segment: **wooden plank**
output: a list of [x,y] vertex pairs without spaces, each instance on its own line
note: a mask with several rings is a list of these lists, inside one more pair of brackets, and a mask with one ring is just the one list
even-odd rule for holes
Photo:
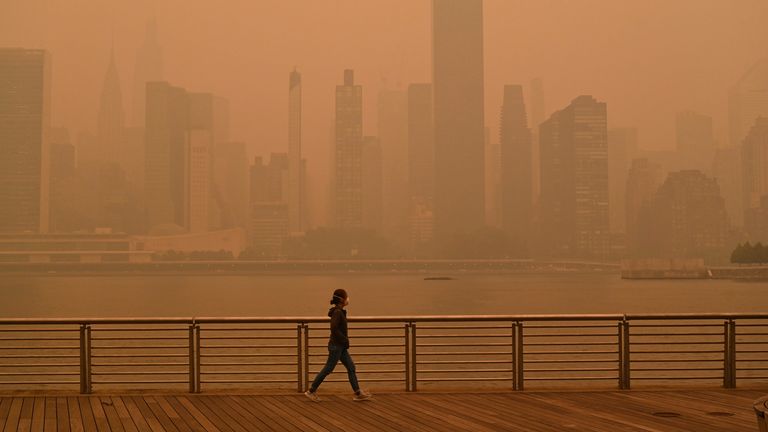
[[300,412],[311,419],[319,426],[331,432],[344,432],[342,425],[338,422],[329,421],[325,419],[324,415],[326,412],[322,408],[321,404],[309,401],[305,396],[293,396],[279,396],[278,399],[289,409],[293,412]]
[[[245,417],[238,411],[237,407],[232,407],[230,401],[225,400],[225,396],[205,396],[205,402],[213,409],[215,407],[231,420],[230,425],[236,430],[240,428],[246,431],[258,431],[265,430],[264,425],[260,419],[251,416]],[[285,429],[276,427],[272,430],[283,430]]]
[[34,404],[34,398],[30,397],[23,397],[23,403],[20,415],[19,423],[17,426],[17,432],[29,432],[31,429],[32,419],[32,415]]
[[91,396],[92,397],[87,397],[87,400],[90,405],[98,431],[101,432],[109,432],[111,431],[109,422],[105,411],[99,398]]
[[[275,397],[264,398],[265,405],[272,412],[291,423],[301,430],[312,430],[316,432],[328,432],[328,429],[321,426],[313,419],[307,417],[304,412],[297,410],[293,410]],[[234,396],[235,403],[239,403],[245,407],[250,407],[251,405],[248,400],[241,397]]]
[[[294,432],[297,430],[297,426],[292,422],[286,423],[283,417],[274,412],[269,408],[261,404],[255,403],[253,400],[242,398],[238,396],[229,396],[226,401],[236,407],[247,416],[257,419],[263,425],[262,430],[286,430]],[[267,398],[257,398],[261,401]],[[298,430],[302,430],[300,427]]]
[[179,397],[172,398],[182,407],[208,432],[222,432],[218,427],[214,425],[210,419],[195,406],[186,397],[178,396]]
[[164,396],[155,396],[154,399],[159,405],[176,427],[182,432],[192,432],[199,429],[193,429],[193,425],[197,424],[194,420],[192,424],[188,424],[174,408],[169,404]]
[[[282,421],[282,426],[285,430],[296,431],[300,431],[307,430],[307,426],[304,426],[302,422],[297,422],[294,417],[301,416],[301,413],[293,412],[289,415],[284,415],[274,410],[269,406],[257,406],[244,398],[237,396],[230,396],[225,400],[236,408],[245,416],[257,419],[264,425],[273,422],[277,419]],[[272,396],[259,398],[262,401],[266,401],[272,398]]]
[[222,418],[223,414],[214,409],[209,408],[207,404],[203,401],[204,396],[192,396],[188,397],[180,398],[180,401],[184,401],[185,399],[197,409],[223,432],[234,432],[234,429]]
[[31,431],[36,432],[40,432],[44,430],[45,401],[45,397],[35,397],[34,402],[32,418],[31,427]]
[[293,411],[301,412],[312,419],[316,423],[322,427],[332,432],[345,432],[341,423],[331,417],[334,416],[326,416],[321,404],[309,401],[305,396],[284,396],[280,398]]
[[6,423],[12,402],[13,402],[13,398],[9,397],[2,397],[0,400],[0,426],[2,426]]
[[57,432],[70,432],[69,419],[69,414],[68,405],[66,397],[56,397],[56,406]]
[[78,396],[78,404],[80,408],[81,418],[83,422],[83,426],[84,432],[97,432],[98,430],[91,405],[88,396]]
[[139,432],[153,432],[153,430],[146,419],[136,405],[132,398],[128,397],[121,397],[118,399],[122,402]]
[[100,397],[98,398],[94,398],[101,406],[107,419],[109,426],[111,431],[116,432],[125,432],[125,430],[112,402],[109,397]]
[[80,411],[79,403],[77,397],[68,397],[67,400],[69,423],[69,425],[71,432],[84,432],[84,427]]
[[45,400],[44,431],[47,432],[57,432],[56,402],[56,397],[46,397]]
[[168,396],[163,398],[166,404],[168,404],[172,409],[176,411],[186,424],[189,425],[192,430],[196,432],[206,432],[206,428],[192,415],[189,412],[183,405],[181,405],[175,396]]
[[12,398],[10,407],[7,416],[6,420],[3,422],[4,426],[4,431],[16,431],[20,420],[21,410],[24,399],[17,397]]
[[[413,430],[420,429],[427,431],[440,430],[446,430],[447,423],[441,424],[436,422],[430,417],[424,415],[411,409],[411,405],[416,402],[418,398],[416,394],[408,394],[401,397],[392,397],[389,395],[376,395],[376,405],[383,407],[388,409],[387,413],[393,413],[398,416],[405,418],[411,423],[415,425]],[[420,397],[424,395],[417,395]]]
[[356,405],[363,404],[375,404],[374,400],[362,402],[363,401],[356,402],[352,400],[353,396],[347,394],[343,395],[338,394],[328,398],[328,402],[338,404],[341,410],[348,413],[347,417],[352,424],[356,424],[367,430],[379,430],[383,432],[400,432],[391,422],[386,419],[382,422],[381,419],[372,418],[368,415],[365,415],[366,412],[359,409]]
[[127,432],[138,432],[138,429],[134,422],[123,401],[121,397],[117,396],[110,398],[115,410],[117,413],[124,430]]
[[180,432],[179,430],[168,417],[164,412],[157,402],[152,397],[143,397],[138,400],[143,400],[146,405],[154,416],[160,423],[165,430],[175,432]]
[[153,432],[164,432],[165,430],[159,419],[157,419],[152,411],[146,403],[143,397],[139,396],[136,396],[131,398],[133,402],[139,410],[141,414],[146,420]]

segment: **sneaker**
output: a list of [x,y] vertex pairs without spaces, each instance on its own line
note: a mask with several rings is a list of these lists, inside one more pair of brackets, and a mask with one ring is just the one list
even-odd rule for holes
[[316,392],[312,392],[308,390],[304,394],[305,396],[314,402],[320,402],[320,399]]
[[372,394],[364,390],[360,390],[359,392],[355,394],[354,401],[364,401],[368,400],[372,398]]

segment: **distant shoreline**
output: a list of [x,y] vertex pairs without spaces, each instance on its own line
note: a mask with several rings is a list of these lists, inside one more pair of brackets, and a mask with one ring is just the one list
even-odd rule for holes
[[442,260],[416,261],[381,261],[194,261],[172,262],[116,263],[0,263],[0,274],[23,276],[66,276],[107,275],[136,276],[185,275],[203,276],[283,274],[289,275],[340,274],[346,275],[363,274],[395,275],[400,274],[418,274],[431,277],[447,275],[452,276],[464,274],[526,274],[561,273],[565,274],[586,273],[620,273],[619,264],[564,262],[542,262],[522,260],[472,260],[464,261]]
[[[263,275],[284,276],[341,275],[420,275],[437,283],[442,279],[459,279],[461,275],[548,274],[609,274],[623,277],[620,264],[606,263],[558,262],[519,260],[472,260],[464,261],[442,260],[424,261],[200,261],[125,263],[0,263],[0,275],[25,277],[112,276],[253,276]],[[622,278],[630,280],[728,279],[741,280],[768,280],[768,266],[723,266],[703,268],[701,272],[687,273],[663,272],[643,274]]]

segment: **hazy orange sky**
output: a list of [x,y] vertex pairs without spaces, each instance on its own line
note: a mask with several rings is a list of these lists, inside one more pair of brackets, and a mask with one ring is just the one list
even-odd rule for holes
[[[156,17],[165,54],[166,80],[192,91],[214,92],[231,100],[233,139],[246,141],[253,152],[284,151],[287,144],[287,74],[296,64],[304,77],[304,147],[315,168],[328,156],[334,85],[341,81],[343,68],[355,68],[357,80],[364,85],[366,134],[376,134],[376,92],[385,86],[394,87],[430,80],[430,0],[170,0],[0,0],[0,45],[50,49],[54,66],[53,122],[75,131],[95,129],[99,93],[107,66],[112,30],[127,113],[130,109],[134,61],[148,19]],[[716,134],[722,146],[727,135],[726,113],[727,90],[752,63],[768,53],[768,1],[757,0],[485,0],[486,118],[495,138],[503,84],[527,83],[536,76],[543,77],[548,112],[560,109],[578,94],[590,94],[608,103],[610,126],[639,126],[643,148],[671,148],[675,112],[688,108],[715,116]]]

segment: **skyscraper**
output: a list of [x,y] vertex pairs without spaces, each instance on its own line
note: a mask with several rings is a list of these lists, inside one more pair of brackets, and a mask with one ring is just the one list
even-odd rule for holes
[[[642,217],[648,217],[649,207],[662,180],[661,166],[644,158],[632,160],[624,189],[625,193],[626,240],[627,248],[630,256],[647,256],[649,251],[641,250],[639,222]],[[612,203],[611,207],[616,205]]]
[[283,252],[283,245],[289,234],[288,228],[289,210],[287,202],[289,169],[289,156],[285,153],[272,153],[268,164],[264,163],[262,157],[256,157],[254,163],[250,169],[250,224],[251,244],[256,254],[269,257],[280,256]]
[[446,239],[456,233],[467,232],[484,225],[484,75],[483,52],[483,0],[433,0],[432,6],[433,58],[433,87],[435,144],[435,208],[436,236]]
[[682,169],[696,169],[705,172],[710,171],[713,160],[715,151],[715,143],[713,133],[712,117],[691,111],[686,111],[677,114],[676,121],[676,139],[677,149]]
[[673,258],[704,258],[708,261],[721,261],[729,251],[725,251],[728,226],[728,221],[723,200],[716,180],[697,170],[684,170],[670,173],[651,201],[649,211],[640,219],[641,225],[640,239],[647,245],[641,249],[652,251],[654,257]]
[[536,78],[530,81],[530,88],[531,122],[530,124],[532,136],[532,164],[532,191],[534,203],[537,203],[540,192],[540,171],[539,151],[540,147],[539,142],[539,125],[546,120],[546,109],[543,82],[542,78]]
[[217,185],[222,203],[222,224],[223,228],[239,227],[247,229],[249,217],[249,164],[245,142],[226,142],[217,146],[217,154],[215,171],[218,177]]
[[295,70],[289,74],[289,104],[288,137],[288,157],[289,161],[288,172],[288,193],[287,200],[289,215],[289,231],[295,233],[304,231],[304,220],[304,197],[302,173],[302,151],[301,147],[302,137],[302,93],[301,74]]
[[745,211],[750,209],[759,207],[764,196],[768,195],[768,117],[761,117],[756,119],[754,124],[744,139],[741,147],[742,151],[743,195],[743,207]]
[[633,160],[636,156],[638,149],[638,132],[636,128],[624,127],[620,128],[613,128],[608,131],[608,155],[609,177],[610,226],[613,233],[626,233],[626,209],[625,196],[628,174]]
[[579,96],[566,108],[555,113],[540,126],[541,154],[541,220],[543,253],[549,255],[590,259],[604,259],[608,256],[610,235],[609,229],[607,135],[607,115],[606,104],[596,101],[592,96]]
[[729,91],[729,120],[730,140],[732,146],[739,146],[750,130],[758,117],[768,117],[768,57],[764,57],[754,64]]
[[390,238],[401,240],[407,240],[409,207],[408,185],[408,99],[406,91],[395,89],[386,89],[380,91],[378,95],[378,113],[377,120],[378,138],[381,149],[383,184],[383,224],[382,228]]
[[744,214],[743,207],[744,197],[743,193],[742,164],[741,151],[742,153],[742,145],[737,145],[717,149],[715,155],[712,167],[712,175],[719,184],[730,222],[735,226],[743,226],[744,222]]
[[123,101],[120,81],[115,62],[114,46],[110,53],[109,63],[103,84],[100,101],[97,125],[99,145],[99,155],[98,159],[102,162],[116,162],[122,164],[126,152],[123,147],[125,135],[124,131],[125,123]]
[[518,85],[505,85],[500,120],[501,182],[501,226],[507,232],[511,239],[523,248],[527,248],[530,234],[530,226],[532,214],[532,149],[531,134],[528,123],[522,87]]
[[384,221],[383,174],[382,145],[377,137],[369,136],[365,136],[362,143],[362,227],[372,230],[381,232]]
[[188,93],[185,89],[172,86],[164,82],[151,82],[147,84],[145,174],[145,199],[147,211],[147,225],[150,229],[159,225],[175,224],[191,232],[209,231],[212,211],[211,195],[213,175],[214,96],[206,93]]
[[363,226],[362,210],[362,86],[354,84],[354,71],[345,69],[343,85],[336,86],[335,119],[335,128],[334,209],[335,226],[339,228],[358,228]]
[[410,206],[409,212],[411,239],[414,244],[423,243],[431,240],[434,228],[433,211],[434,183],[434,131],[432,117],[432,86],[428,84],[411,84],[408,88],[408,177]]
[[50,91],[50,68],[48,53],[42,50],[30,50],[18,48],[0,48],[0,232],[48,232],[49,223],[49,152],[46,134],[49,127]]
[[182,227],[186,227],[186,163],[188,156],[188,132],[189,108],[187,91],[182,88],[174,87],[164,82],[149,82],[147,86],[145,144],[145,198],[147,217],[147,228],[151,229],[157,225],[173,224]]
[[147,87],[148,82],[162,81],[164,77],[163,68],[163,52],[158,40],[158,35],[157,24],[155,20],[151,20],[146,27],[145,38],[137,53],[136,59],[132,92],[132,115],[131,124],[134,126],[144,126],[146,120],[145,115]]

